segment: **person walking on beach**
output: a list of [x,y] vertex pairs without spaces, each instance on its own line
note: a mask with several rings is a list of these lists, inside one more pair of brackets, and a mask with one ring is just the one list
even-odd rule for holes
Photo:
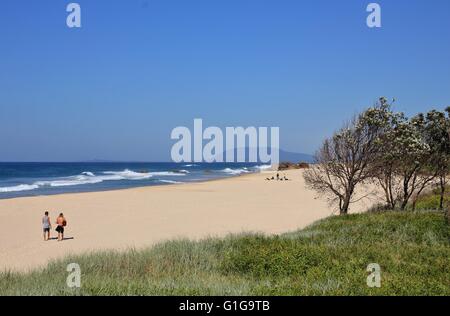
[[43,234],[44,240],[44,241],[48,241],[50,238],[51,223],[48,211],[45,211],[44,216],[42,219]]
[[67,227],[67,222],[63,214],[64,213],[60,213],[56,221],[57,227],[56,226],[56,230],[58,233],[58,241],[62,241],[64,238],[64,229],[66,225]]

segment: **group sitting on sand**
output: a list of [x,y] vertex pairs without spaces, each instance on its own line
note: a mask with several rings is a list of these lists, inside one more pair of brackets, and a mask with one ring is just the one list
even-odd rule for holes
[[[57,240],[60,241],[64,240],[64,229],[67,225],[67,221],[63,214],[64,213],[60,213],[56,220],[56,224],[57,226],[55,230],[58,232],[58,236]],[[50,240],[50,231],[52,227],[52,226],[48,211],[45,211],[44,216],[42,219],[42,224],[44,237],[44,241],[46,241]]]
[[275,180],[280,181],[286,181],[290,180],[285,176],[287,175],[283,175],[283,178],[282,176],[281,178],[279,173],[276,174],[276,180],[274,176],[273,176],[270,178],[266,178],[267,181]]

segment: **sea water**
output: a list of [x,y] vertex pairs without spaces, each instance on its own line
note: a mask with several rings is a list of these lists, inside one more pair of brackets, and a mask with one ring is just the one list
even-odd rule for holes
[[28,196],[45,195],[67,193],[99,191],[121,189],[144,186],[165,185],[202,181],[240,175],[260,171],[271,166],[245,163],[160,163],[122,162],[87,162],[65,163],[22,163],[8,162],[0,164],[0,199]]

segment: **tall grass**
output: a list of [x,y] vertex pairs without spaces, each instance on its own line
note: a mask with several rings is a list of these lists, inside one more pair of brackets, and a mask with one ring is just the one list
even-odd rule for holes
[[[210,238],[197,242],[186,240],[169,241],[145,250],[129,250],[125,252],[98,252],[69,257],[50,263],[46,268],[25,274],[8,272],[0,274],[0,294],[5,295],[450,295],[450,230],[441,212],[386,212],[333,217],[320,221],[305,229],[277,236],[267,236],[255,234],[231,235],[222,239]],[[73,262],[81,266],[81,289],[69,289],[66,284],[66,265]],[[381,288],[369,288],[366,283],[366,266],[371,263],[378,263],[381,267]]]
[[[440,197],[440,190],[441,189],[437,188],[419,196],[419,197],[416,203],[416,210],[437,210],[439,209]],[[450,186],[446,186],[446,192],[444,196],[444,207],[448,207],[450,206],[449,201],[450,203]]]

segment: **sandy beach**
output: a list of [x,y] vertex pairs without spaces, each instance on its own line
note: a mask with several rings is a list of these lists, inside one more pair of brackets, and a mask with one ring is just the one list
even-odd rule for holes
[[[251,232],[262,232],[268,234],[281,233],[302,228],[319,219],[332,215],[332,211],[325,201],[317,198],[317,194],[305,188],[301,170],[291,170],[284,173],[291,181],[266,181],[265,178],[275,173],[268,171],[236,177],[199,183],[136,188],[123,190],[30,197],[0,200],[0,270],[11,270],[24,271],[44,265],[50,260],[69,254],[75,254],[93,250],[137,248],[149,246],[155,243],[169,239],[182,238],[196,239],[211,236],[223,236],[230,233]],[[65,237],[70,239],[60,242],[53,240],[44,242],[42,236],[41,219],[45,210],[49,210],[52,224],[58,213],[63,211],[68,221]],[[370,204],[370,200],[365,199],[352,206],[352,211],[364,211]],[[53,226],[52,237],[56,236]]]

